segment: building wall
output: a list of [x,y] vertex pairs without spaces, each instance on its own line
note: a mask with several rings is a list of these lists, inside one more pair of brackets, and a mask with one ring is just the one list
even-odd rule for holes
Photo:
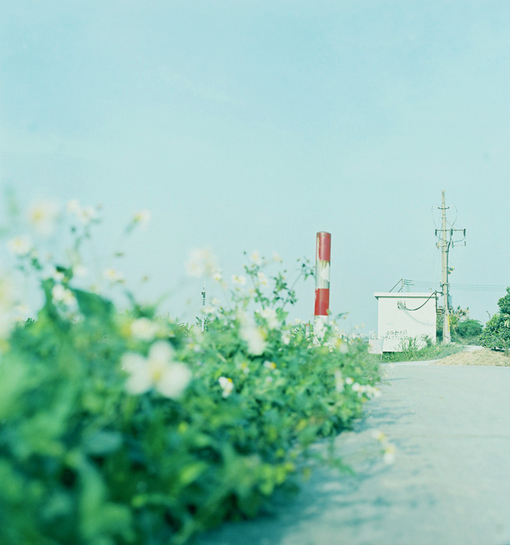
[[409,338],[414,338],[420,347],[427,345],[424,337],[429,337],[434,344],[436,340],[436,317],[437,295],[429,293],[374,293],[378,303],[378,338],[382,343],[382,352],[402,351],[402,342]]

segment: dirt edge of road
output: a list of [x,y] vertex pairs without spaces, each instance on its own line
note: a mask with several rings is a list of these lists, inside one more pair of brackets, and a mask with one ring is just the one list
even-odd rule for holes
[[510,357],[505,356],[504,353],[495,351],[485,348],[481,348],[479,349],[463,351],[436,361],[433,365],[460,365],[483,366],[506,366],[510,367]]

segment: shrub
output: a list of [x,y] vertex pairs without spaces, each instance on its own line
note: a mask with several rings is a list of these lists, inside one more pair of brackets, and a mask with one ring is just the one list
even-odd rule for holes
[[482,345],[492,349],[497,349],[504,350],[507,354],[510,347],[510,288],[507,288],[507,295],[499,299],[498,304],[500,311],[490,318],[485,327],[480,337],[480,342]]
[[[469,318],[469,308],[463,309],[460,306],[455,309],[451,309],[450,314],[450,327],[452,340],[463,343],[472,342],[478,342],[478,336],[483,332],[483,327],[480,321]],[[443,334],[444,312],[438,312],[437,317],[437,322],[436,331],[437,341],[441,342],[443,338]]]
[[479,320],[472,319],[467,319],[458,323],[456,333],[460,339],[464,340],[471,339],[475,339],[480,336],[483,330],[483,326]]
[[[277,490],[295,483],[317,457],[341,465],[341,460],[308,448],[322,438],[332,438],[362,414],[363,403],[378,393],[379,367],[368,358],[363,344],[347,344],[329,327],[320,343],[310,338],[303,324],[287,324],[287,309],[297,298],[281,272],[268,279],[263,271],[268,263],[259,258],[244,267],[252,290],[241,290],[241,278],[224,305],[207,309],[207,331],[156,316],[156,308],[140,305],[133,294],[126,291],[131,306],[122,313],[108,296],[75,286],[79,261],[42,264],[34,250],[16,252],[19,269],[39,273],[44,302],[35,319],[4,330],[0,369],[0,542],[4,545],[73,543],[104,544],[134,544],[187,543],[196,533],[228,519],[255,516]],[[190,270],[213,273],[221,283],[220,275],[205,262],[211,257],[198,253]],[[120,284],[120,274],[108,271],[113,284]],[[301,275],[311,275],[306,262],[300,264]],[[74,250],[79,249],[82,239],[78,233]]]

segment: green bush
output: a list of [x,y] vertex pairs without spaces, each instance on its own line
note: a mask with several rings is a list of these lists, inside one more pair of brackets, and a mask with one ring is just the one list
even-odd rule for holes
[[483,326],[479,320],[472,319],[468,319],[465,320],[458,323],[457,328],[455,333],[460,339],[465,340],[471,340],[476,339],[480,336],[483,331]]
[[[470,343],[479,343],[479,337],[483,330],[483,326],[479,320],[469,318],[469,308],[463,309],[459,306],[455,309],[450,309],[450,327],[451,337],[453,341],[465,344]],[[443,331],[444,315],[442,311],[437,313],[436,330],[437,342],[442,342],[443,338]]]
[[[137,544],[186,543],[199,532],[229,519],[255,516],[277,490],[298,482],[303,471],[308,471],[318,451],[308,448],[322,438],[332,438],[362,414],[363,403],[378,393],[379,367],[368,358],[364,345],[345,343],[329,327],[320,341],[309,336],[303,324],[287,325],[287,306],[295,303],[295,294],[281,272],[268,280],[263,272],[266,262],[258,259],[244,267],[252,290],[233,289],[225,305],[207,309],[207,331],[158,317],[154,308],[143,307],[129,292],[130,308],[122,313],[108,297],[75,287],[76,266],[58,263],[50,276],[40,275],[44,304],[35,318],[3,335],[0,371],[0,542],[5,545],[96,544]],[[40,262],[33,252],[17,254],[20,269],[41,271]],[[299,266],[304,277],[311,273],[306,262]]]
[[490,318],[485,327],[480,337],[480,343],[487,348],[504,350],[508,353],[510,346],[510,287],[509,287],[505,296],[499,299],[498,304],[500,311]]

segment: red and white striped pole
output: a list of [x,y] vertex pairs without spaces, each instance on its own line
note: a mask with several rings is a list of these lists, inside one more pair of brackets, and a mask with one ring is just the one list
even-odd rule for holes
[[329,310],[330,288],[330,270],[331,248],[331,234],[327,232],[318,232],[316,238],[316,258],[315,281],[315,309],[314,313],[315,319],[315,325],[317,330],[322,330],[324,325],[328,322]]

